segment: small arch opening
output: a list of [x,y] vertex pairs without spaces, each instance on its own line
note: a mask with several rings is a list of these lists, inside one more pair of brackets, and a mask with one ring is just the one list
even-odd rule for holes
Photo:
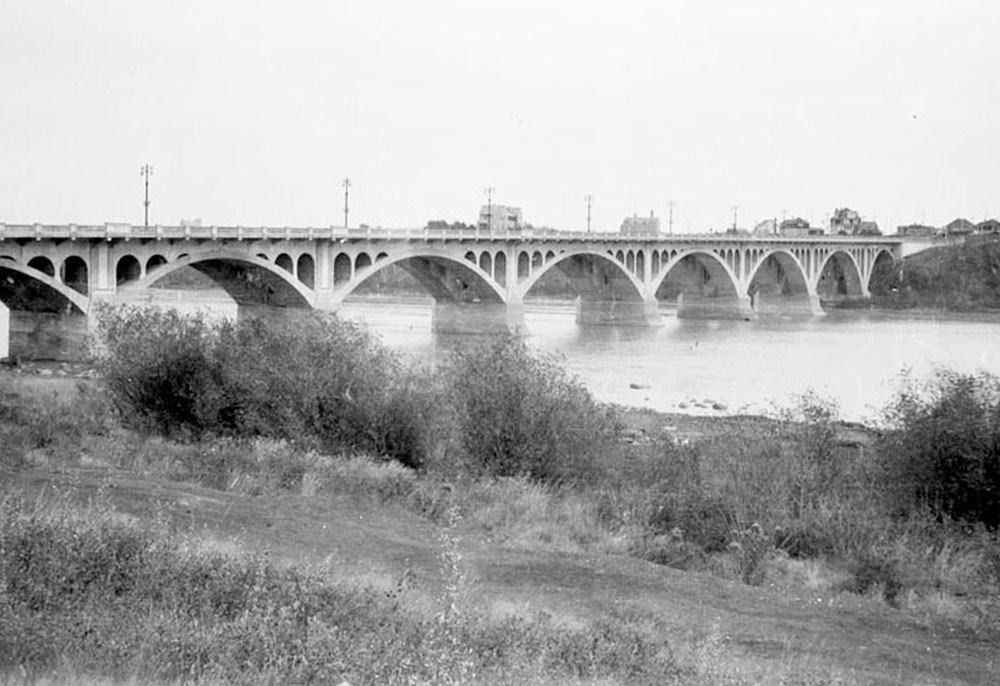
[[334,284],[340,284],[350,281],[352,274],[352,262],[350,256],[345,253],[339,253],[334,261]]
[[160,266],[164,265],[168,262],[164,256],[157,254],[149,258],[146,263],[146,273],[149,274],[153,270]]
[[315,284],[315,267],[313,257],[309,254],[303,254],[299,256],[297,263],[297,274],[300,282],[312,289]]
[[51,277],[55,277],[55,269],[53,263],[47,257],[41,256],[37,256],[28,261],[28,266],[42,272]]
[[141,266],[139,260],[135,257],[131,255],[125,255],[117,261],[116,270],[116,284],[120,285],[129,282],[138,280],[141,276]]
[[70,256],[63,263],[60,270],[60,278],[64,284],[82,294],[86,295],[89,291],[89,272],[87,264],[85,260],[78,256]]

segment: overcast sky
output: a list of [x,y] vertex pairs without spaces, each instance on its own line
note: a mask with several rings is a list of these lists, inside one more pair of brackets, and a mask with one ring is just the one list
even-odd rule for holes
[[291,0],[280,2],[187,0],[0,0],[0,223],[142,222],[142,164],[152,164],[150,223],[173,224],[192,218],[219,225],[326,226],[343,223],[343,177],[351,177],[351,225],[421,226],[430,218],[474,222],[487,185],[495,188],[494,203],[522,206],[526,221],[567,230],[586,226],[586,194],[593,194],[593,227],[612,230],[632,213],[665,215],[674,200],[674,231],[723,229],[732,223],[735,204],[741,227],[788,214],[823,224],[834,208],[848,205],[892,232],[897,224],[1000,216],[1000,3],[996,0],[743,0],[727,2],[479,0]]

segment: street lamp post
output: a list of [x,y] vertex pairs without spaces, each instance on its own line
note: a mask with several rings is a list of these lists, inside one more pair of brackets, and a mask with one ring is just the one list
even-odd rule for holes
[[492,214],[492,196],[495,190],[493,186],[489,186],[484,189],[484,191],[487,195],[487,231],[492,234],[493,233]]
[[593,195],[588,194],[584,197],[587,203],[587,234],[591,233],[591,206],[592,208]]
[[351,184],[350,179],[345,177],[342,183],[344,190],[344,228],[347,229],[349,224],[349,191]]
[[144,228],[148,228],[149,210],[150,201],[149,200],[149,178],[153,172],[153,167],[147,164],[142,166],[140,173],[144,178],[144,199],[143,203],[144,209]]

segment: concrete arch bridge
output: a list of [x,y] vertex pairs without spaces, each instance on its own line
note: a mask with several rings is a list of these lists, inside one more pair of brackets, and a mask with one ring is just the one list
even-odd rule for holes
[[386,229],[231,227],[139,227],[128,225],[0,225],[0,357],[6,354],[10,318],[20,312],[49,312],[87,317],[96,302],[129,298],[152,287],[176,270],[189,266],[205,274],[229,294],[242,310],[249,308],[312,308],[335,311],[359,286],[392,264],[410,273],[434,299],[434,329],[443,333],[523,328],[523,301],[547,281],[577,296],[577,321],[582,324],[657,325],[660,302],[676,303],[679,317],[754,317],[762,313],[822,314],[822,303],[868,297],[872,273],[877,263],[901,257],[901,239],[888,237],[813,236],[798,238],[712,234],[645,237],[548,231],[497,233]]

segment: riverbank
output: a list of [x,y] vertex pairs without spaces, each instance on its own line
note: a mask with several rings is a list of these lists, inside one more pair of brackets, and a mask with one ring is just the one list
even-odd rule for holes
[[[596,637],[579,666],[584,670],[602,655],[634,656],[636,647],[655,643],[683,676],[678,683],[706,686],[795,683],[859,686],[894,683],[988,684],[1000,646],[993,633],[973,631],[959,603],[969,602],[968,587],[961,598],[910,589],[889,605],[878,582],[865,592],[852,591],[853,568],[843,562],[793,557],[775,548],[761,561],[756,585],[745,584],[738,571],[746,535],[708,554],[694,549],[695,525],[727,521],[719,495],[694,493],[686,500],[673,500],[697,484],[677,483],[676,459],[690,457],[689,445],[721,466],[754,468],[771,484],[783,475],[769,464],[774,455],[739,452],[758,435],[777,437],[780,422],[764,417],[705,417],[618,407],[624,430],[616,474],[647,463],[648,476],[617,491],[609,482],[591,490],[571,487],[545,488],[522,479],[438,481],[431,475],[415,476],[395,466],[345,456],[299,463],[290,445],[257,441],[240,448],[247,467],[269,458],[305,471],[276,471],[270,481],[257,472],[230,472],[207,487],[211,460],[226,444],[192,445],[110,431],[69,440],[51,433],[51,423],[36,428],[49,442],[28,452],[24,466],[4,471],[0,493],[30,502],[36,523],[48,515],[65,523],[73,503],[98,503],[99,511],[80,510],[82,541],[104,518],[117,528],[151,526],[176,532],[185,543],[177,562],[196,564],[192,554],[222,555],[233,564],[317,574],[332,588],[360,593],[352,607],[371,607],[375,599],[435,626],[442,607],[455,607],[455,615],[488,628],[489,644],[469,632],[455,634],[463,655],[476,656],[517,645],[525,626],[541,622],[554,640],[567,641],[580,631]],[[67,375],[2,372],[0,400],[12,393],[50,403],[57,397],[70,404],[95,380]],[[102,644],[114,637],[113,626],[140,626],[143,618],[168,616],[139,605],[137,615],[100,615],[105,625],[89,620]],[[382,650],[426,657],[427,645],[396,645],[401,617],[388,613],[375,620],[385,641]],[[220,631],[197,652],[200,668],[217,664],[239,646]],[[287,650],[319,646],[332,629],[318,612],[308,623],[310,643],[288,643]],[[572,684],[635,683],[635,674],[611,672],[593,681],[579,671]],[[664,518],[679,501],[698,519],[682,526]],[[361,637],[364,627],[340,623],[336,634],[346,647]],[[649,521],[657,521],[664,534],[643,539],[634,533]],[[277,627],[294,627],[289,607],[275,608]],[[100,669],[107,653],[96,649],[88,655],[87,669]],[[149,671],[159,653],[149,649],[136,668]],[[127,594],[106,605],[108,611],[123,611]],[[203,630],[203,626],[177,626],[178,637]],[[32,626],[27,615],[18,613],[10,626]],[[548,684],[552,677],[531,679],[522,674],[519,683]],[[705,471],[708,481],[725,476],[724,468]],[[661,549],[658,565],[640,556]],[[969,550],[962,548],[961,568],[967,572]],[[299,478],[278,483],[277,475],[294,473]],[[364,671],[366,660],[353,660],[351,669]],[[74,405],[67,404],[60,416],[71,416]],[[939,556],[935,570],[952,563]],[[907,539],[896,539],[895,556]],[[486,677],[477,683],[508,683]],[[0,631],[0,642],[15,639]]]

